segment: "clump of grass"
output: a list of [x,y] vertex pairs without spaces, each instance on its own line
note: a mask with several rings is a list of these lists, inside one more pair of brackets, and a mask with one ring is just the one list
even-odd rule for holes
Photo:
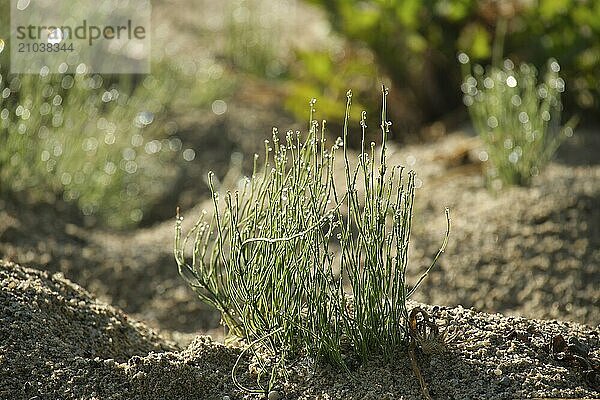
[[286,28],[285,15],[293,9],[294,4],[288,1],[270,2],[262,0],[237,0],[228,3],[225,22],[226,38],[224,52],[226,59],[230,61],[235,68],[241,71],[271,78],[276,78],[284,72],[285,67],[282,63],[282,49],[281,32]]
[[[180,274],[204,301],[219,310],[230,333],[262,348],[277,359],[276,367],[299,355],[306,355],[339,366],[345,365],[346,348],[363,360],[375,355],[392,357],[406,344],[408,328],[407,300],[434,265],[447,243],[450,221],[441,249],[420,280],[411,287],[405,281],[415,188],[413,171],[403,174],[403,167],[389,167],[386,156],[386,143],[391,123],[386,118],[386,90],[384,87],[381,123],[382,145],[378,153],[373,142],[365,150],[366,112],[360,122],[363,138],[362,149],[355,166],[351,166],[347,146],[351,93],[347,96],[346,119],[343,135],[331,148],[325,144],[325,126],[314,120],[314,100],[310,106],[310,127],[307,137],[302,139],[299,132],[288,131],[284,142],[280,141],[277,130],[273,131],[272,141],[265,141],[266,160],[262,168],[258,167],[256,155],[253,175],[242,182],[239,190],[220,195],[215,190],[211,173],[209,183],[213,196],[214,216],[207,221],[205,212],[193,229],[183,237],[180,217],[176,222],[175,254]],[[341,153],[345,168],[345,184],[340,188],[336,182],[335,159]],[[189,242],[194,244],[191,257],[186,257]],[[332,250],[339,245],[338,257]]]
[[122,228],[133,225],[140,221],[146,208],[164,191],[164,182],[171,176],[164,164],[180,150],[181,141],[167,132],[160,132],[155,120],[162,114],[169,97],[169,81],[160,81],[153,76],[148,76],[134,86],[112,84],[99,75],[86,73],[66,74],[51,74],[44,70],[38,75],[11,75],[0,64],[0,196],[16,195],[20,198],[26,197],[30,201],[50,201],[59,196],[66,201],[76,203],[86,216],[99,219],[109,226]]
[[557,61],[552,59],[548,61],[548,67],[542,82],[538,84],[538,70],[533,66],[525,63],[516,67],[511,60],[506,59],[502,67],[492,66],[486,70],[480,65],[470,66],[468,55],[461,53],[458,57],[463,69],[464,81],[461,88],[464,94],[463,100],[469,111],[474,126],[487,148],[482,160],[491,162],[491,168],[487,169],[488,181],[495,187],[504,184],[525,186],[530,184],[532,177],[538,175],[542,168],[547,164],[566,137],[572,136],[575,119],[571,120],[562,127],[560,122],[562,106],[560,97],[565,88],[565,82],[559,75],[560,67]]

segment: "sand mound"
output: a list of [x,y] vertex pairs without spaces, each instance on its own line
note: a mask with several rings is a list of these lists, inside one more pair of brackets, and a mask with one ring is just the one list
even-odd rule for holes
[[593,184],[600,180],[600,168],[568,167],[554,163],[528,188],[512,188],[496,195],[484,189],[478,176],[451,179],[430,190],[425,207],[417,212],[418,223],[415,232],[414,267],[424,265],[439,245],[440,231],[445,224],[438,210],[445,204],[451,207],[453,223],[449,247],[437,266],[416,294],[419,300],[428,303],[449,305],[460,304],[489,312],[498,312],[535,318],[556,318],[587,323],[594,325],[600,323],[600,312],[593,305],[600,296],[600,287],[596,284],[600,278],[600,229],[594,221],[600,221],[600,186]]
[[[254,398],[239,391],[233,384],[230,373],[240,350],[219,344],[206,337],[197,337],[184,351],[178,351],[143,325],[129,319],[121,311],[97,301],[81,288],[62,277],[0,261],[0,399],[31,398],[90,399],[219,399],[226,395],[232,398]],[[424,377],[435,399],[506,399],[518,397],[565,397],[594,398],[600,396],[598,374],[600,351],[600,333],[592,328],[574,323],[532,320],[480,313],[460,307],[437,309],[437,316],[454,326],[459,334],[443,354],[419,355]],[[346,372],[315,366],[301,360],[288,370],[289,380],[280,382],[277,389],[283,398],[420,399],[420,392],[406,356],[401,355],[392,364],[374,360],[365,365],[354,365]],[[251,360],[244,358],[239,368],[238,380],[251,388],[257,378],[249,367]]]
[[[63,368],[73,368],[82,360],[115,360],[112,362],[123,362],[136,355],[146,355],[151,351],[174,350],[174,345],[165,342],[145,326],[129,319],[123,312],[96,300],[82,288],[58,275],[22,267],[8,262],[0,261],[0,350],[1,370],[0,387],[22,390],[23,395],[35,394],[38,387],[46,389],[55,382],[59,384],[65,378],[62,373]],[[6,398],[6,391],[0,391],[0,398]]]

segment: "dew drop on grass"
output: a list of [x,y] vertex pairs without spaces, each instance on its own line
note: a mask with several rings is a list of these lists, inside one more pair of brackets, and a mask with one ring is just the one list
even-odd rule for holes
[[47,172],[53,172],[54,169],[56,165],[56,161],[52,159],[49,159],[46,165]]
[[136,116],[134,120],[134,125],[137,127],[142,128],[146,126],[151,124],[154,120],[154,115],[152,112],[148,111],[140,111]]
[[134,160],[136,157],[136,152],[134,149],[130,148],[125,148],[122,153],[123,159],[127,160],[128,161]]
[[469,58],[467,54],[463,52],[462,52],[458,54],[458,61],[462,64],[466,64],[469,62]]
[[192,161],[195,159],[195,155],[196,155],[194,150],[190,148],[188,148],[183,151],[182,155],[185,161],[191,162]]
[[509,87],[513,88],[517,86],[517,81],[515,77],[511,75],[506,78],[506,83]]
[[518,118],[521,123],[524,124],[528,122],[529,122],[529,117],[527,113],[523,111],[521,113],[520,111]]
[[518,95],[513,95],[511,98],[511,103],[516,107],[520,106],[522,103],[521,97]]
[[546,122],[548,122],[551,118],[550,113],[546,110],[544,110],[541,115],[542,120]]
[[141,209],[135,209],[131,211],[130,216],[131,220],[135,222],[140,222],[143,216],[143,213]]
[[45,77],[47,77],[50,71],[49,67],[47,66],[43,66],[40,70],[40,76],[44,78]]
[[86,73],[87,69],[87,68],[86,64],[82,63],[79,63],[76,69],[76,73],[81,75]]
[[64,76],[61,82],[61,87],[66,90],[70,89],[73,87],[74,81],[73,77],[71,75],[68,75]]
[[174,138],[169,139],[169,147],[171,151],[180,151],[182,147],[182,140],[176,137]]
[[214,114],[219,115],[220,115],[224,114],[227,110],[227,104],[224,100],[219,99],[217,100],[216,100],[212,103],[211,108]]
[[156,140],[153,140],[145,144],[144,149],[147,154],[154,154],[160,151],[162,146],[160,141]]
[[137,171],[138,167],[136,162],[134,161],[127,161],[125,164],[125,171],[130,174],[135,174]]
[[515,164],[517,163],[519,159],[519,155],[517,151],[514,151],[510,153],[508,157],[509,162]]
[[573,129],[570,127],[566,127],[564,130],[565,135],[568,137],[572,137],[573,135]]
[[521,157],[523,153],[523,152],[522,148],[520,146],[516,146],[515,149],[515,151],[519,157]]
[[60,114],[56,114],[58,115],[54,115],[52,119],[52,123],[53,127],[59,127],[62,125],[63,121],[62,115]]
[[116,139],[115,135],[111,133],[107,133],[104,140],[107,145],[111,145],[115,143]]
[[98,89],[102,86],[103,82],[103,80],[102,76],[96,74],[91,77],[89,81],[89,87],[92,89]]
[[72,177],[70,173],[64,172],[61,176],[61,183],[65,186],[69,185],[71,183]]
[[133,136],[132,134],[131,142],[132,146],[137,147],[141,146],[143,143],[143,139],[142,135],[138,134],[134,134]]
[[472,106],[473,104],[473,97],[469,95],[465,95],[463,98],[463,103],[468,107]]
[[117,169],[117,166],[112,162],[108,161],[105,165],[104,170],[107,173],[105,174],[111,175],[115,173]]
[[39,111],[40,115],[47,115],[51,112],[51,108],[50,104],[45,102],[40,107]]

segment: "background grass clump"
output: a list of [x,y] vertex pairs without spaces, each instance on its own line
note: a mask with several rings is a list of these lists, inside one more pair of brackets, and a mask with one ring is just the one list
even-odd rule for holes
[[193,110],[210,108],[212,102],[229,94],[236,81],[223,73],[212,59],[204,59],[206,68],[200,69],[192,57],[169,58],[167,48],[160,42],[166,40],[157,34],[152,56],[152,75],[96,74],[84,64],[65,65],[62,73],[45,69],[34,75],[10,73],[9,2],[0,6],[0,201],[25,205],[66,203],[64,216],[88,225],[124,229],[161,220],[169,198],[180,194],[183,180],[195,157],[195,144],[181,132],[181,121]]
[[468,109],[474,126],[486,146],[485,160],[491,161],[491,167],[487,169],[488,182],[495,186],[503,184],[514,185],[529,185],[531,181],[549,161],[564,139],[573,134],[574,118],[562,127],[560,122],[562,109],[561,94],[565,89],[565,81],[559,76],[560,66],[556,60],[550,59],[543,81],[538,81],[538,71],[534,66],[524,63],[516,67],[510,59],[505,60],[502,67],[493,66],[485,70],[481,65],[470,66],[468,55],[461,53],[458,58],[463,67],[464,81],[461,87],[464,94],[463,100]]
[[[351,100],[349,91],[344,134],[333,146],[326,146],[324,126],[313,119],[314,100],[311,105],[309,134],[304,140],[298,132],[288,132],[283,143],[274,129],[272,142],[266,141],[266,162],[260,170],[256,163],[252,176],[240,182],[239,189],[222,196],[215,192],[211,174],[209,179],[214,201],[214,216],[207,222],[204,214],[192,230],[183,238],[180,218],[176,227],[175,255],[181,274],[202,299],[220,311],[224,322],[231,333],[266,349],[282,363],[297,355],[306,355],[338,365],[344,365],[344,348],[351,348],[361,360],[376,355],[392,357],[405,341],[407,332],[407,299],[417,285],[411,290],[405,280],[415,187],[413,171],[405,175],[401,167],[388,167],[386,159],[386,141],[391,123],[386,118],[387,89],[383,89],[382,146],[378,153],[373,142],[365,149],[365,142],[354,167],[347,152],[348,122]],[[345,185],[338,187],[335,175],[335,158],[341,155],[345,166]],[[362,113],[361,124],[363,138],[366,131],[366,114]],[[189,239],[194,243],[191,258],[186,257]],[[339,259],[334,254],[334,246],[339,246]]]
[[152,125],[157,115],[162,115],[167,97],[168,83],[149,76],[134,87],[107,83],[102,76],[83,72],[75,74],[52,74],[42,71],[40,75],[11,75],[0,69],[0,194],[16,196],[31,202],[46,201],[51,202],[58,198],[77,204],[84,215],[100,219],[110,226],[120,228],[132,225],[140,221],[146,208],[160,192],[164,181],[170,177],[162,164],[177,152],[182,143],[169,140],[168,134],[156,130]]

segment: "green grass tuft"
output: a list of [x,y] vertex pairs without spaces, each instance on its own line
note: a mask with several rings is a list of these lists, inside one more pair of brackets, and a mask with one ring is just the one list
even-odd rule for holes
[[[278,367],[300,354],[343,367],[347,348],[364,361],[375,354],[390,358],[405,347],[407,336],[407,300],[435,263],[447,243],[450,222],[440,251],[421,279],[410,288],[405,279],[408,260],[408,250],[415,189],[413,172],[403,173],[403,167],[389,167],[386,156],[386,143],[391,123],[386,118],[387,89],[383,88],[382,145],[378,153],[373,142],[365,150],[366,112],[361,119],[363,146],[355,167],[351,166],[347,148],[348,120],[351,104],[351,91],[347,95],[346,121],[343,136],[331,147],[326,146],[324,125],[314,120],[314,100],[310,104],[310,128],[306,138],[302,139],[299,132],[288,131],[284,142],[280,141],[277,130],[273,130],[273,139],[265,142],[266,163],[259,169],[256,155],[253,175],[244,180],[238,190],[221,195],[216,192],[211,173],[208,178],[213,195],[214,216],[207,222],[205,212],[193,229],[183,237],[180,217],[176,224],[175,255],[181,275],[203,300],[221,312],[223,321],[231,333],[261,348],[276,357]],[[345,184],[340,188],[336,179],[335,158],[341,156],[344,162]],[[186,257],[189,242],[194,244],[191,257]]]
[[78,205],[83,214],[112,227],[122,228],[134,225],[141,220],[144,212],[162,193],[170,175],[165,165],[177,155],[181,142],[158,130],[166,104],[170,101],[170,82],[159,80],[150,75],[136,84],[122,81],[116,84],[97,74],[53,74],[43,71],[38,75],[8,75],[4,65],[0,66],[0,196],[16,195],[29,201],[52,201],[59,197]]
[[575,123],[573,118],[565,126],[560,125],[562,106],[560,98],[565,88],[565,82],[558,74],[560,67],[556,60],[548,60],[548,68],[543,81],[538,84],[538,72],[534,66],[524,63],[516,68],[511,60],[505,60],[502,68],[492,67],[485,70],[479,65],[471,66],[467,55],[461,52],[459,59],[463,67],[464,81],[461,88],[464,94],[463,100],[468,109],[474,126],[486,146],[484,161],[490,160],[491,166],[487,171],[488,182],[497,187],[503,184],[527,186],[549,161],[566,137],[572,136]]

